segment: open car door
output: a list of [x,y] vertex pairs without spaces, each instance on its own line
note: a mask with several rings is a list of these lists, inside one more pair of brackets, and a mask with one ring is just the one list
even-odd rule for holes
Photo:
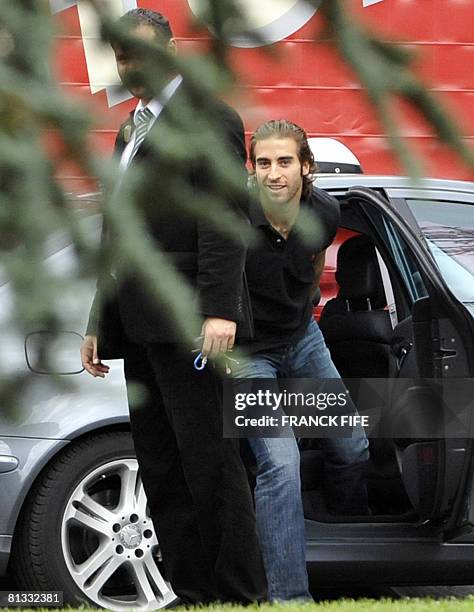
[[445,282],[425,240],[413,218],[406,220],[391,202],[374,190],[366,188],[350,188],[344,199],[364,217],[373,239],[385,262],[396,287],[397,306],[400,316],[393,330],[393,350],[397,367],[390,404],[391,415],[398,424],[394,436],[398,444],[401,469],[406,490],[420,518],[432,522],[446,540],[454,538],[474,519],[473,510],[469,517],[469,498],[471,494],[474,466],[473,438],[474,434],[474,317],[455,296]]

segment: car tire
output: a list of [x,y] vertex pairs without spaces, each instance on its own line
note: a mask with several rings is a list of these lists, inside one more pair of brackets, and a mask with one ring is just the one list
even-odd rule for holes
[[148,513],[146,498],[138,472],[131,436],[128,432],[105,432],[71,443],[55,460],[44,469],[31,491],[25,504],[15,533],[12,552],[11,571],[20,589],[44,591],[63,591],[64,605],[90,605],[116,610],[151,610],[167,606],[176,598],[161,572],[161,557],[153,524]]

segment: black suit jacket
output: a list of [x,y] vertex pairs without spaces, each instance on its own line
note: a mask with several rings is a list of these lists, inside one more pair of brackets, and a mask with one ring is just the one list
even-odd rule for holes
[[[205,100],[206,111],[211,110],[216,133],[222,138],[237,164],[242,178],[241,190],[226,188],[226,194],[213,177],[212,169],[204,157],[193,155],[186,159],[187,145],[197,147],[203,141],[205,125],[201,120],[203,109],[199,101],[193,100],[183,82],[160,114],[130,165],[141,170],[141,180],[137,193],[137,202],[144,215],[148,232],[158,248],[165,252],[174,264],[182,283],[187,281],[194,291],[196,312],[204,317],[218,317],[238,322],[238,337],[250,337],[252,333],[250,309],[244,274],[245,250],[243,243],[224,235],[206,220],[199,216],[199,207],[206,206],[206,199],[217,196],[226,208],[243,217],[247,203],[242,194],[245,190],[246,175],[245,168],[246,151],[242,121],[237,113],[227,105],[217,100]],[[91,310],[87,332],[98,334],[100,358],[120,358],[123,337],[134,342],[176,342],[182,340],[177,336],[171,315],[151,297],[144,283],[137,274],[130,274],[116,282],[105,272],[99,278],[96,295]],[[171,131],[182,141],[172,145],[178,149],[168,153],[164,144],[158,152],[149,145],[149,135],[165,144]],[[120,127],[114,152],[119,158],[126,144],[123,135],[130,131],[131,118]],[[193,118],[192,124],[188,123],[185,134],[180,123],[183,116]],[[108,240],[107,230],[104,226],[102,241]],[[126,171],[121,184],[128,179]]]

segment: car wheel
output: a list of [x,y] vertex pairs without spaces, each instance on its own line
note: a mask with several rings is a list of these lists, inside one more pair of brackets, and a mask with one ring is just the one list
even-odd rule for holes
[[44,472],[30,494],[15,534],[12,559],[12,573],[21,589],[63,591],[65,604],[87,603],[115,610],[151,610],[164,607],[176,598],[170,586],[163,577],[161,555],[153,524],[148,513],[147,502],[134,453],[131,436],[125,432],[110,432],[97,435],[71,444]]

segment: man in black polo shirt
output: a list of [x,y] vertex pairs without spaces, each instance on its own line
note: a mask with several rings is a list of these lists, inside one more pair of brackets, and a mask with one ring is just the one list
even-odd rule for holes
[[[233,370],[236,378],[297,378],[340,379],[318,326],[312,316],[312,297],[318,287],[326,249],[334,239],[339,222],[339,204],[333,197],[312,185],[311,175],[315,170],[315,164],[304,130],[289,121],[279,120],[262,124],[251,137],[250,157],[254,170],[256,196],[250,204],[250,220],[259,238],[248,251],[246,268],[255,326],[255,338],[244,346],[250,356]],[[292,438],[249,438],[249,444],[256,459],[257,475],[255,494],[257,522],[267,576],[270,600],[310,599],[305,559],[305,538],[299,467],[300,458],[296,440]],[[367,491],[365,475],[369,443],[361,427],[349,438],[322,438],[328,495],[328,510],[339,515],[368,515]],[[314,231],[303,240],[303,226],[309,215]]]

